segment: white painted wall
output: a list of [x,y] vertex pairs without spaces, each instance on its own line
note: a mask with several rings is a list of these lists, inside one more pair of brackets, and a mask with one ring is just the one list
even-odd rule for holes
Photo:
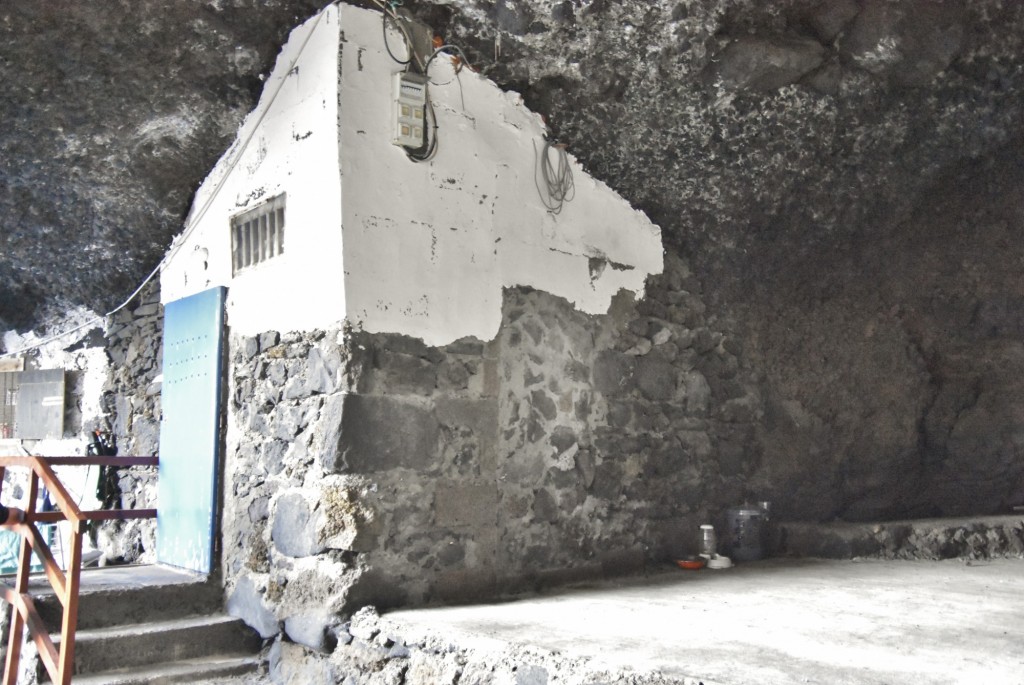
[[[379,13],[344,4],[330,7],[292,33],[257,108],[242,127],[238,140],[199,190],[193,210],[195,228],[185,233],[161,277],[164,303],[215,285],[229,285],[228,323],[237,332],[323,328],[347,318],[354,326],[373,332],[403,333],[439,346],[468,335],[491,340],[499,331],[503,287],[530,286],[564,297],[585,313],[603,313],[620,288],[642,295],[646,276],[662,271],[661,230],[602,183],[592,179],[572,160],[577,195],[556,218],[545,210],[536,189],[534,145],[542,147],[544,128],[540,117],[526,109],[520,97],[465,69],[457,79],[450,60],[441,56],[431,65],[431,94],[439,124],[439,152],[430,163],[414,164],[391,141],[393,75],[402,69],[385,52]],[[231,279],[229,218],[281,192],[287,192],[285,253]],[[592,258],[616,264],[592,272]],[[402,38],[395,33],[390,43],[399,50]],[[270,97],[283,81],[276,100]]]
[[[573,159],[577,195],[556,218],[540,202],[534,179],[534,145],[542,146],[544,127],[539,116],[527,110],[518,94],[502,92],[493,82],[464,69],[457,81],[450,60],[440,57],[430,67],[432,97],[439,124],[439,151],[431,163],[415,164],[390,142],[391,76],[402,69],[384,50],[380,14],[343,4],[340,17],[344,35],[340,79],[342,187],[347,309],[350,323],[372,332],[402,332],[438,346],[468,335],[487,340],[496,336],[501,318],[502,287],[531,286],[564,297],[587,313],[606,313],[613,295],[623,288],[642,294],[646,276],[662,271],[661,230],[602,183],[588,177]],[[589,258],[604,258],[632,268],[624,270],[608,267],[592,280]],[[390,44],[401,47],[401,37],[394,35]]]
[[[185,232],[177,240],[171,257],[161,274],[161,294],[164,304],[217,285],[229,286],[227,308],[228,323],[235,332],[255,333],[271,329],[286,331],[325,327],[344,318],[344,283],[342,270],[341,203],[337,135],[338,126],[337,77],[339,11],[333,5],[292,32],[265,86],[259,104],[240,129],[236,140],[198,190]],[[286,191],[285,253],[231,277],[230,218]]]

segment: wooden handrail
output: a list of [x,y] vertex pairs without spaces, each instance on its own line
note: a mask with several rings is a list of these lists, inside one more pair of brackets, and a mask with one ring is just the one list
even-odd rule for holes
[[[55,685],[70,685],[73,672],[75,634],[77,627],[84,523],[89,521],[152,518],[158,513],[156,509],[82,511],[55,474],[53,466],[82,466],[97,465],[121,467],[158,465],[158,457],[124,457],[88,456],[84,457],[0,457],[0,491],[6,469],[12,467],[29,468],[28,500],[23,521],[10,527],[22,536],[15,587],[0,582],[0,598],[13,605],[10,632],[2,685],[17,685],[23,632],[26,627],[37,646],[42,661]],[[58,650],[39,615],[33,599],[27,592],[32,552],[40,559],[46,577],[63,607],[60,646]],[[69,522],[71,529],[70,551],[65,561],[66,571],[61,569],[36,524],[65,521]],[[57,511],[36,512],[36,504],[40,479],[55,502]]]

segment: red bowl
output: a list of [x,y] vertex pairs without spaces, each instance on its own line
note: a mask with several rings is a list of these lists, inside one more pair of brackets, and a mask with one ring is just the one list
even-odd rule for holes
[[698,570],[704,567],[706,563],[704,559],[698,557],[695,559],[690,558],[686,559],[675,560],[675,562],[680,568],[688,570]]

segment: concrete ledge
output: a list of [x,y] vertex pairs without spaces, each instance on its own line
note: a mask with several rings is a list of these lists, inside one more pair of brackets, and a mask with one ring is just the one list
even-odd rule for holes
[[993,516],[969,518],[912,520],[868,523],[807,523],[795,522],[779,523],[775,532],[777,553],[786,556],[844,559],[867,557],[890,559],[983,559],[997,557],[1024,557],[1024,514],[1009,516]]

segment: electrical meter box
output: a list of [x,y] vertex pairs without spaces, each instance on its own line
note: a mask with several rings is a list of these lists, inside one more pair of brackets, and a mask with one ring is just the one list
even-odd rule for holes
[[425,145],[427,89],[427,80],[425,76],[413,73],[397,73],[394,77],[394,103],[395,101],[393,144],[410,149],[419,149]]
[[19,374],[15,412],[16,422],[14,437],[18,439],[39,439],[63,437],[65,398],[65,373],[63,369],[52,369],[48,370],[26,371]]

